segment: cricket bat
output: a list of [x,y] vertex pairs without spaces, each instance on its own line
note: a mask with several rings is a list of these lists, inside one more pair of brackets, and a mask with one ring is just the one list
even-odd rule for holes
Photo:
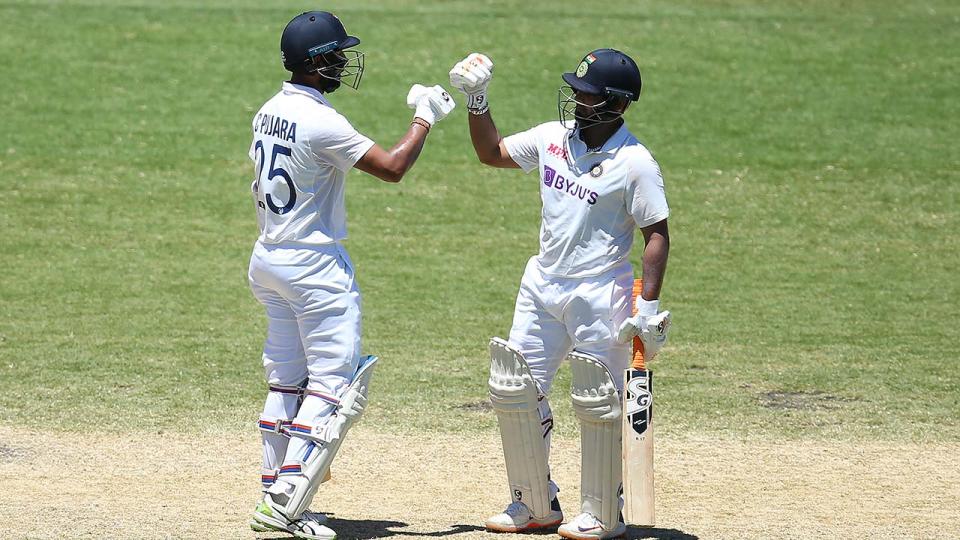
[[[654,462],[652,373],[646,366],[643,344],[639,336],[633,338],[633,348],[632,363],[625,371],[622,409],[623,425],[622,439],[624,516],[627,523],[642,526],[651,526],[655,525],[654,504]],[[640,295],[642,288],[642,280],[637,278],[634,282],[631,304],[636,312],[636,298]]]

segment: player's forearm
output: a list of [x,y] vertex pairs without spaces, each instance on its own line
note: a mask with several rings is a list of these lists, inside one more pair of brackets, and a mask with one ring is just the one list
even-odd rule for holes
[[409,169],[411,168],[418,158],[424,146],[429,130],[419,123],[411,123],[410,127],[407,132],[388,152],[390,155],[389,171],[394,178],[393,182],[399,182]]
[[499,147],[501,138],[489,110],[480,115],[468,114],[468,120],[471,139],[478,158],[482,163],[490,165],[495,165],[500,157],[500,149]]
[[641,295],[645,300],[654,300],[659,298],[667,264],[669,249],[669,233],[664,222],[663,226],[653,231],[645,231],[645,247],[642,259],[642,265],[643,289]]
[[390,149],[386,150],[376,144],[355,164],[356,168],[387,182],[394,183],[400,182],[403,177],[416,161],[424,145],[429,129],[424,125],[415,121],[410,127],[405,135]]

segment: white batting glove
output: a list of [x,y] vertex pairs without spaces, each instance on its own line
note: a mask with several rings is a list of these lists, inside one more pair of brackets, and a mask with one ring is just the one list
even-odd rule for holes
[[647,360],[652,359],[666,343],[671,321],[671,315],[669,311],[657,312],[659,305],[659,300],[648,301],[638,297],[636,302],[637,308],[637,314],[629,318],[620,326],[617,339],[621,343],[628,343],[634,336],[639,336],[644,346],[644,355]]
[[479,115],[487,112],[488,106],[486,90],[492,78],[493,62],[485,55],[476,52],[470,54],[463,60],[454,65],[449,74],[451,85],[466,95],[467,99],[467,109],[472,114]]
[[449,94],[441,86],[437,85],[429,88],[419,84],[416,84],[411,87],[407,97],[407,103],[410,108],[415,109],[415,117],[422,119],[432,126],[436,122],[446,117],[455,107],[455,102]]

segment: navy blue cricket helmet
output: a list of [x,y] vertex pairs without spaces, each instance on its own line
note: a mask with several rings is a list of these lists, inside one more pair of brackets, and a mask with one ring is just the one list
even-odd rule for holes
[[360,40],[355,36],[348,35],[340,19],[331,13],[323,11],[309,11],[294,17],[284,28],[280,41],[281,57],[284,67],[289,71],[293,72],[300,69],[321,74],[328,82],[324,91],[333,91],[343,83],[354,88],[358,88],[363,69],[363,52],[346,50],[359,44]]
[[[640,71],[634,60],[624,53],[614,49],[605,48],[592,51],[583,58],[574,72],[564,72],[561,77],[568,86],[560,89],[558,97],[558,104],[560,119],[569,129],[571,120],[582,127],[594,124],[614,121],[623,114],[619,107],[625,102],[636,102],[639,98],[642,86]],[[577,102],[574,95],[575,91],[604,98],[601,103],[591,106]],[[588,108],[592,112],[588,115],[576,114],[577,104],[583,109]]]
[[583,58],[575,72],[563,73],[562,78],[572,88],[577,91],[606,97],[613,96],[621,97],[634,101],[638,101],[641,91],[642,83],[640,71],[634,60],[627,55],[614,49],[598,49],[589,53]]

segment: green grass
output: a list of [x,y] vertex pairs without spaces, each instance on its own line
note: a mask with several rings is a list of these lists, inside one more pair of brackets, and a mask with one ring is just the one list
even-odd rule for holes
[[[361,131],[388,147],[404,132],[410,117],[403,98],[412,83],[445,83],[448,67],[473,49],[489,53],[498,67],[490,94],[493,114],[505,135],[555,118],[558,77],[596,46],[620,47],[638,59],[645,81],[643,97],[627,114],[631,128],[659,158],[667,181],[673,243],[662,303],[676,315],[671,344],[655,363],[661,433],[847,439],[960,440],[960,396],[957,270],[960,262],[960,61],[960,6],[943,0],[905,6],[897,2],[619,2],[598,12],[576,3],[383,1],[328,3],[361,40],[368,63],[360,93],[341,89],[331,98]],[[246,157],[250,117],[284,79],[277,51],[281,26],[306,3],[224,2],[0,2],[0,77],[4,100],[0,138],[0,422],[72,430],[194,430],[213,425],[251,429],[264,394],[258,356],[266,321],[246,286],[246,263],[256,230],[248,189],[252,167]],[[349,247],[364,295],[365,350],[381,356],[366,423],[393,431],[494,429],[494,416],[476,408],[486,397],[486,339],[507,333],[523,263],[536,249],[539,208],[536,178],[482,167],[471,153],[462,100],[457,111],[433,130],[421,160],[401,186],[386,185],[356,171],[348,177]],[[563,370],[553,398],[563,433],[574,433]]]

